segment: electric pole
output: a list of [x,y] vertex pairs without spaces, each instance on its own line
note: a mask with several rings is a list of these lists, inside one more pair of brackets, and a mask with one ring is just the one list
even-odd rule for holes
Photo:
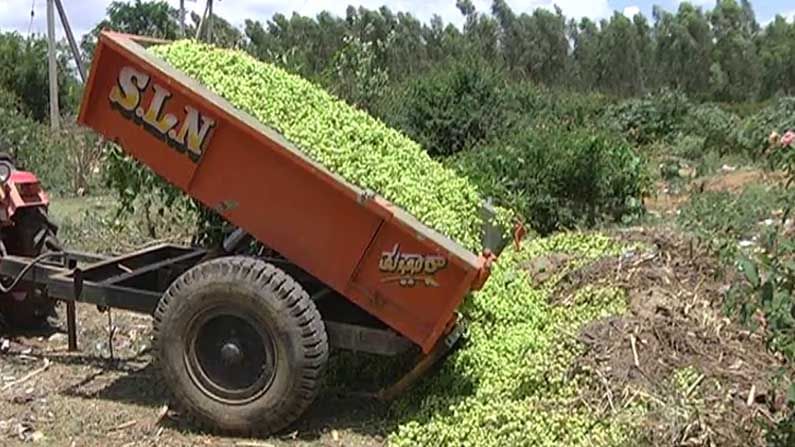
[[59,16],[72,52],[77,68],[83,82],[85,83],[86,79],[86,72],[82,58],[80,54],[78,46],[75,39],[64,8],[60,0],[55,0],[55,4],[58,10]]
[[207,0],[208,4],[208,12],[209,10],[208,18],[207,35],[207,39],[208,43],[212,44],[213,34],[213,0]]
[[203,13],[201,17],[198,25],[196,31],[195,39],[200,40],[203,28],[204,28],[209,8],[209,2],[207,2]]
[[59,129],[59,119],[58,88],[57,71],[56,50],[55,33],[54,0],[47,0],[47,17],[48,39],[49,88],[50,112],[51,128],[53,131]]
[[179,10],[180,18],[180,37],[184,38],[185,36],[185,20],[186,16],[185,7],[185,0],[180,0],[180,12]]

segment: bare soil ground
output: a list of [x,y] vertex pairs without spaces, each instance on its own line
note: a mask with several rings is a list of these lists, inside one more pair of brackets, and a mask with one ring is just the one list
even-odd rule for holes
[[725,191],[735,193],[739,193],[747,186],[760,183],[769,184],[782,181],[784,177],[779,173],[772,173],[753,168],[744,168],[736,170],[720,172],[716,174],[686,182],[684,186],[676,191],[668,181],[657,181],[654,196],[647,198],[645,204],[648,211],[664,217],[675,215],[677,210],[688,201],[694,191],[702,192],[707,191]]
[[567,275],[557,286],[556,299],[563,304],[580,288],[586,285],[620,287],[627,292],[629,310],[625,315],[594,321],[584,328],[579,338],[586,349],[575,367],[592,375],[596,385],[582,396],[599,412],[612,412],[636,402],[642,402],[648,411],[642,430],[642,438],[651,445],[748,446],[766,446],[765,431],[787,417],[793,411],[787,402],[787,393],[794,370],[783,358],[767,351],[763,332],[752,333],[725,318],[722,307],[729,286],[737,279],[722,267],[695,241],[665,229],[636,229],[616,232],[615,238],[643,248],[614,257],[609,257]]
[[379,446],[384,444],[386,405],[363,397],[355,397],[347,390],[327,390],[299,423],[278,436],[268,439],[235,439],[197,432],[167,407],[167,394],[160,383],[149,352],[151,323],[149,318],[115,310],[112,315],[115,332],[113,340],[114,358],[110,359],[107,315],[88,305],[78,305],[80,353],[68,353],[65,333],[61,332],[46,334],[17,334],[8,338],[7,350],[0,354],[0,445],[7,446],[37,444],[59,446],[199,446],[203,445],[252,447],[317,445],[326,446]]

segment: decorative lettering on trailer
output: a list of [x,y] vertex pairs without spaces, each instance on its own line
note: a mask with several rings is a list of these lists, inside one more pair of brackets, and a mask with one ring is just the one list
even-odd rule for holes
[[[186,153],[193,162],[198,162],[202,155],[211,137],[216,124],[215,120],[203,115],[195,108],[189,105],[184,107],[184,117],[181,123],[177,115],[165,111],[167,103],[172,97],[172,93],[163,86],[151,82],[151,76],[126,65],[120,71],[117,78],[117,83],[110,91],[109,98],[112,108],[116,109],[125,117],[132,120],[158,138],[162,140],[181,153]],[[154,93],[148,105],[141,104],[145,92],[150,85]]]
[[414,287],[418,282],[423,283],[427,287],[439,287],[438,283],[433,276],[448,265],[446,257],[435,255],[424,255],[401,252],[399,244],[395,244],[392,250],[383,252],[380,259],[379,266],[379,270],[386,275],[382,279],[383,283],[397,282],[404,287]]

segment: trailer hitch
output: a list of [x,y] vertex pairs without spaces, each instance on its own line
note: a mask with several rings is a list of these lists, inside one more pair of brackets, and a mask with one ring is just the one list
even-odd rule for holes
[[[77,301],[82,293],[83,284],[82,271],[77,266],[77,261],[66,256],[63,252],[44,253],[26,264],[12,280],[10,284],[6,287],[0,280],[0,293],[9,293],[14,290],[29,272],[38,265],[48,260],[55,258],[61,258],[64,267],[74,271],[74,296]],[[68,345],[69,351],[73,352],[77,350],[76,319],[76,314],[75,301],[71,300],[65,301],[67,313],[67,325]]]
[[64,253],[57,252],[49,253],[43,254],[37,257],[28,263],[12,281],[8,286],[3,285],[0,281],[0,293],[9,293],[15,288],[28,272],[32,269],[37,265],[51,258],[62,257]]

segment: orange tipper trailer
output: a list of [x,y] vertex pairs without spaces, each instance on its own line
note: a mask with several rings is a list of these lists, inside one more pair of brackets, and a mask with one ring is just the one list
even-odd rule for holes
[[[118,144],[127,153],[237,227],[219,250],[199,252],[170,246],[100,261],[61,274],[60,278],[79,282],[83,296],[59,296],[64,300],[100,301],[111,306],[153,312],[155,319],[155,350],[164,377],[179,405],[200,424],[235,433],[276,432],[294,421],[310,404],[319,387],[329,346],[391,355],[416,346],[421,353],[418,365],[399,382],[380,394],[387,399],[406,387],[449,349],[461,333],[454,311],[470,291],[480,289],[489,276],[493,254],[475,255],[376,194],[356,187],[309,158],[275,130],[261,123],[146,50],[141,44],[159,42],[107,31],[101,33],[80,109],[79,122]],[[142,287],[144,276],[164,285],[147,291],[150,305],[131,305],[106,289],[117,286],[130,293]],[[267,248],[257,258],[236,255],[253,238]]]

